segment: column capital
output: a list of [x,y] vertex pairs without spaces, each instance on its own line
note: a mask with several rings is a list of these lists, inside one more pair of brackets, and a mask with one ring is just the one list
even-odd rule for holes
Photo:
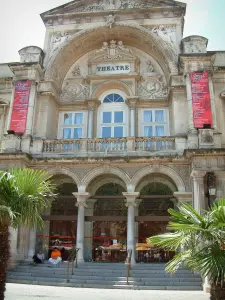
[[174,192],[173,195],[179,202],[183,203],[187,203],[192,204],[192,192]]
[[138,203],[137,198],[139,197],[140,193],[138,192],[134,192],[130,193],[126,192],[123,192],[123,196],[126,198],[125,202],[126,200],[126,205],[127,207],[132,206],[137,207]]
[[87,207],[87,205],[86,200],[91,197],[90,193],[82,193],[74,192],[76,193],[72,193],[77,200],[76,206],[80,207],[79,206]]
[[136,105],[139,99],[139,97],[134,96],[132,97],[128,97],[126,101],[127,105],[132,109],[135,109],[136,107]]
[[86,100],[87,106],[89,111],[93,111],[97,109],[96,108],[102,103],[98,100],[96,99],[88,99],[90,100]]
[[191,178],[192,176],[194,180],[203,179],[206,174],[206,171],[199,171],[193,170],[191,174]]

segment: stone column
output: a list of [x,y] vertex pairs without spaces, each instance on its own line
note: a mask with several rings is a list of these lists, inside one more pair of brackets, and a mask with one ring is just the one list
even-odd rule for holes
[[101,101],[95,100],[89,100],[87,101],[88,109],[88,128],[87,137],[91,139],[92,138],[94,138],[94,113],[97,107],[99,106],[100,102]]
[[[139,241],[139,222],[135,222],[135,226],[134,224],[135,230],[135,247],[136,249],[136,245]],[[137,199],[136,202],[135,213],[135,217],[138,216],[139,216],[139,207],[140,203],[144,200],[140,199]],[[138,257],[138,252],[136,252],[135,254],[135,258],[137,261]]]
[[187,95],[188,113],[188,148],[192,149],[194,148],[198,148],[198,140],[197,131],[194,126],[193,113],[192,95],[191,84],[190,74],[188,72],[186,75],[186,89]]
[[18,239],[18,229],[14,229],[11,227],[9,227],[10,239],[10,253],[11,255],[10,262],[9,266],[13,268],[14,267],[15,267],[18,260],[19,260],[18,255],[17,249]]
[[26,227],[20,227],[19,230],[19,247],[18,251],[21,258],[22,256],[22,260],[27,259],[28,257],[29,234],[29,229]]
[[136,192],[130,193],[125,192],[123,194],[126,199],[126,206],[128,207],[127,226],[127,250],[132,250],[131,263],[131,264],[135,264],[136,262],[135,258],[136,256],[136,251],[135,232],[135,209],[137,206],[137,200],[136,200],[139,196],[140,193]]
[[128,136],[133,137],[137,136],[136,135],[136,106],[138,98],[134,97],[136,98],[128,98],[127,101],[126,101],[130,109],[130,133],[129,131]]
[[94,110],[92,107],[88,112],[88,138],[91,138],[89,139],[93,138],[93,134],[94,120]]
[[[90,238],[85,238],[84,243],[84,258],[87,262],[88,261],[92,260],[92,251],[93,239],[91,238],[93,235],[93,222],[89,221],[86,221],[85,224],[85,236],[87,236]],[[93,216],[94,209],[94,205],[96,201],[96,199],[89,199],[87,202],[87,207],[85,211],[85,216]]]
[[77,219],[77,227],[76,244],[76,248],[80,249],[78,252],[78,263],[83,263],[84,261],[84,235],[85,215],[85,209],[87,206],[86,201],[91,195],[88,193],[73,193],[73,194],[77,199],[78,214]]
[[197,212],[201,213],[202,210],[206,209],[206,202],[205,193],[204,178],[206,174],[206,172],[200,171],[193,171],[191,175],[193,179],[193,201],[194,207]]
[[35,253],[36,239],[36,229],[31,229],[29,233],[29,238],[28,251],[28,255],[27,259],[28,261],[32,261],[32,258]]

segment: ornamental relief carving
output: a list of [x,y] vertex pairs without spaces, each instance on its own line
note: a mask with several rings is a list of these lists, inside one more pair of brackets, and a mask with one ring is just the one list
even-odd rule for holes
[[60,98],[60,102],[64,102],[62,103],[69,102],[73,102],[77,100],[82,100],[89,97],[90,93],[90,86],[86,84],[76,83],[71,83],[67,82],[61,93]]
[[[47,69],[45,75],[45,80],[54,80],[55,84],[60,87],[61,83],[67,72],[66,67],[71,59],[73,56],[73,61],[75,61],[84,54],[86,48],[83,44],[85,37],[93,32],[96,33],[96,40],[101,37],[97,33],[104,28],[105,28],[105,24],[101,26],[93,26],[93,28],[84,30],[81,32],[77,32],[74,36],[74,40],[70,44],[68,41],[68,37],[64,39],[58,47],[54,46],[54,50],[51,55]],[[172,46],[167,43],[160,43],[160,39],[156,40],[149,34],[149,30],[145,28],[132,24],[118,23],[119,29],[125,27],[131,30],[136,30],[136,33],[139,38],[142,38],[143,51],[150,53],[153,55],[159,56],[163,65],[163,70],[164,74],[169,75],[170,71],[175,72],[177,71],[177,56]],[[107,56],[110,46],[105,44],[102,50],[104,50],[98,54]],[[122,46],[122,50],[120,55],[132,56],[132,53],[127,53],[131,51],[124,51],[123,44],[121,45],[116,44],[116,46]],[[119,30],[114,34],[119,36]],[[97,58],[96,54],[93,58]],[[114,49],[115,53],[118,51]],[[117,41],[120,41],[119,37]],[[149,40],[146,38],[149,37]],[[143,38],[145,35],[145,39]]]
[[122,41],[119,41],[111,40],[110,43],[106,42],[103,42],[103,44],[101,48],[95,52],[95,56],[98,56],[98,59],[103,60],[112,60],[121,59],[127,57],[129,53],[130,55],[132,52],[132,50],[124,46]]
[[139,83],[138,88],[138,92],[140,97],[151,99],[166,97],[168,94],[168,90],[165,83],[159,78],[160,79],[155,78],[151,78],[149,77],[145,79],[144,80],[144,81]]
[[51,56],[56,49],[67,40],[72,36],[72,33],[67,32],[63,33],[60,32],[53,34],[51,38],[49,49],[50,55]]
[[91,12],[98,11],[111,10],[115,10],[122,9],[120,10],[126,9],[145,8],[158,7],[162,7],[166,5],[167,4],[163,3],[165,1],[151,0],[145,0],[140,1],[134,0],[99,0],[87,5],[78,6],[73,12]]
[[146,28],[152,32],[155,35],[161,38],[167,43],[173,46],[176,44],[176,26],[167,26],[162,25],[153,27],[145,26],[145,28]]

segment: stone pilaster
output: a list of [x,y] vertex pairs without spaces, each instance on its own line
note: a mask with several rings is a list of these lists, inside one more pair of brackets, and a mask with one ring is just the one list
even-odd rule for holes
[[207,172],[199,171],[193,171],[191,175],[193,179],[193,192],[194,190],[193,197],[193,201],[194,207],[197,212],[201,213],[202,210],[206,209],[206,204],[205,191],[204,180],[206,173]]
[[136,127],[136,106],[138,99],[137,97],[132,97],[134,98],[128,98],[127,101],[126,101],[130,109],[130,129],[129,136],[131,137],[135,137],[136,135],[137,128]]
[[198,147],[198,138],[197,131],[194,126],[193,115],[193,108],[192,99],[191,82],[190,75],[188,72],[186,75],[186,90],[187,94],[188,112],[188,148],[191,149],[197,149]]
[[209,76],[209,88],[210,96],[211,108],[212,114],[213,124],[212,126],[215,131],[217,131],[217,123],[216,110],[215,103],[214,90],[212,78],[212,74],[210,71]]
[[94,138],[94,122],[95,112],[100,103],[98,100],[87,100],[88,112],[88,132],[87,134],[88,138]]
[[92,196],[88,193],[73,193],[73,194],[77,199],[78,214],[77,219],[77,227],[76,244],[76,248],[78,248],[79,249],[78,254],[78,263],[83,263],[84,261],[84,235],[85,215],[85,209],[87,206],[86,200]]
[[30,229],[28,243],[28,255],[27,259],[28,261],[32,261],[32,258],[35,253],[36,239],[36,229]]
[[128,207],[127,226],[127,250],[132,250],[131,263],[131,264],[135,264],[136,262],[135,258],[136,256],[136,251],[135,232],[135,208],[136,208],[138,204],[137,199],[138,198],[140,193],[136,192],[130,193],[125,192],[123,194],[126,199],[126,206]]
[[214,172],[214,173],[216,177],[216,197],[218,200],[224,198],[225,198],[225,171],[216,171],[218,172]]
[[28,108],[27,120],[26,127],[25,135],[29,135],[28,136],[33,134],[34,115],[35,108],[37,95],[37,83],[34,81],[33,80],[31,86],[30,90],[30,94]]

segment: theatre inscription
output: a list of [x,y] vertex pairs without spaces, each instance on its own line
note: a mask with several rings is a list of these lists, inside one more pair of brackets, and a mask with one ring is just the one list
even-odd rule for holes
[[105,74],[126,74],[130,73],[131,68],[130,64],[118,63],[116,64],[98,64],[96,67],[96,74],[100,75]]

